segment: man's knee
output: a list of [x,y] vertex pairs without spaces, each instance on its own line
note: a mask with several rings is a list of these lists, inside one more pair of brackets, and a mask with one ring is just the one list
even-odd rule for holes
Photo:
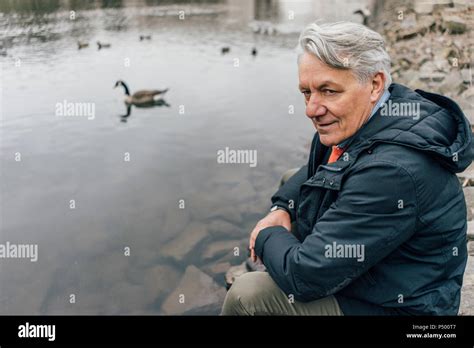
[[257,304],[264,301],[265,297],[269,295],[269,290],[273,287],[271,276],[266,272],[250,272],[242,275],[235,279],[235,280],[228,292],[224,302],[222,313],[224,315],[253,315]]
[[280,181],[280,186],[284,185],[290,178],[300,170],[300,168],[292,168],[294,169],[287,170],[283,175]]

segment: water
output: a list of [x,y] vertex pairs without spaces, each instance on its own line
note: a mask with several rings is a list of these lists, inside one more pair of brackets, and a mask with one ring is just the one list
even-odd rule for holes
[[[188,264],[197,266],[223,285],[222,273],[209,271],[210,266],[224,262],[237,265],[246,258],[246,250],[235,257],[230,250],[207,261],[202,257],[206,247],[218,241],[235,241],[236,246],[243,245],[251,229],[270,205],[270,199],[284,170],[305,164],[308,144],[314,131],[304,114],[303,99],[297,89],[297,68],[293,49],[300,30],[318,15],[324,20],[345,19],[360,20],[351,12],[362,5],[357,1],[318,2],[314,1],[212,1],[206,2],[130,1],[2,0],[0,4],[0,34],[7,56],[0,56],[1,90],[1,242],[39,244],[38,261],[2,259],[0,265],[0,314],[160,314],[163,300],[173,290]],[[124,118],[123,89],[112,89],[118,79],[126,81],[132,90],[169,88],[165,105],[148,108],[132,108],[129,117]],[[210,229],[209,234],[181,258],[165,257],[163,250],[174,238],[182,238],[196,222]],[[258,165],[216,163],[217,151],[227,148],[257,150]],[[87,103],[95,108],[94,117],[57,115],[58,103]],[[275,35],[253,34],[256,20],[271,21],[279,32]],[[212,229],[212,221],[227,222],[226,228]],[[77,40],[90,42],[89,48],[78,50]],[[111,48],[98,50],[95,42],[111,43]],[[220,54],[223,46],[232,48],[229,54]],[[140,41],[139,35],[152,35],[152,39]],[[254,46],[259,50],[255,58],[250,53]],[[177,16],[182,9],[186,15],[183,21]],[[288,12],[293,10],[294,20],[287,17]],[[70,10],[75,10],[73,21]]]

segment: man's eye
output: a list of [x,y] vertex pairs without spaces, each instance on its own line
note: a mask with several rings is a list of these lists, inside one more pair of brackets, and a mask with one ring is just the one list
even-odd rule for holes
[[324,89],[323,92],[325,95],[332,95],[338,92],[335,91],[330,89]]
[[306,98],[310,98],[311,94],[311,92],[309,91],[302,91],[302,92],[305,97]]

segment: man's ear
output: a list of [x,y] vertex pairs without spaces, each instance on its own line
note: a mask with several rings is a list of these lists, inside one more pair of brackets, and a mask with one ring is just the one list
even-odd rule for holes
[[372,80],[371,103],[372,102],[376,102],[380,97],[383,93],[385,84],[385,76],[383,72],[377,72],[379,73],[375,74]]

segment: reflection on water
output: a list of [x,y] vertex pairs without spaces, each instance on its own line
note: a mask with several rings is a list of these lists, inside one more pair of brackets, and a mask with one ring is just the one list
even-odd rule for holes
[[[258,219],[269,207],[269,199],[283,170],[303,164],[313,129],[304,116],[303,101],[297,90],[297,69],[293,52],[299,31],[310,20],[353,19],[352,11],[362,5],[357,1],[162,1],[2,0],[0,4],[0,29],[5,56],[0,55],[2,99],[1,160],[1,242],[39,244],[39,261],[1,260],[0,285],[0,313],[5,314],[91,314],[166,313],[161,305],[178,284],[187,266],[194,265],[222,285],[224,268],[246,259],[245,244],[250,230]],[[128,81],[132,90],[169,88],[165,101],[146,108],[124,105],[122,91],[112,87],[119,78]],[[217,163],[216,152],[225,148],[257,150],[259,165]],[[95,117],[85,117],[78,112],[57,114],[58,105],[91,106]],[[98,50],[96,41],[110,43],[110,48]],[[233,256],[232,245],[242,248],[239,256]],[[78,49],[78,41],[88,43],[88,47]],[[221,54],[222,47],[229,47],[228,54]]]

